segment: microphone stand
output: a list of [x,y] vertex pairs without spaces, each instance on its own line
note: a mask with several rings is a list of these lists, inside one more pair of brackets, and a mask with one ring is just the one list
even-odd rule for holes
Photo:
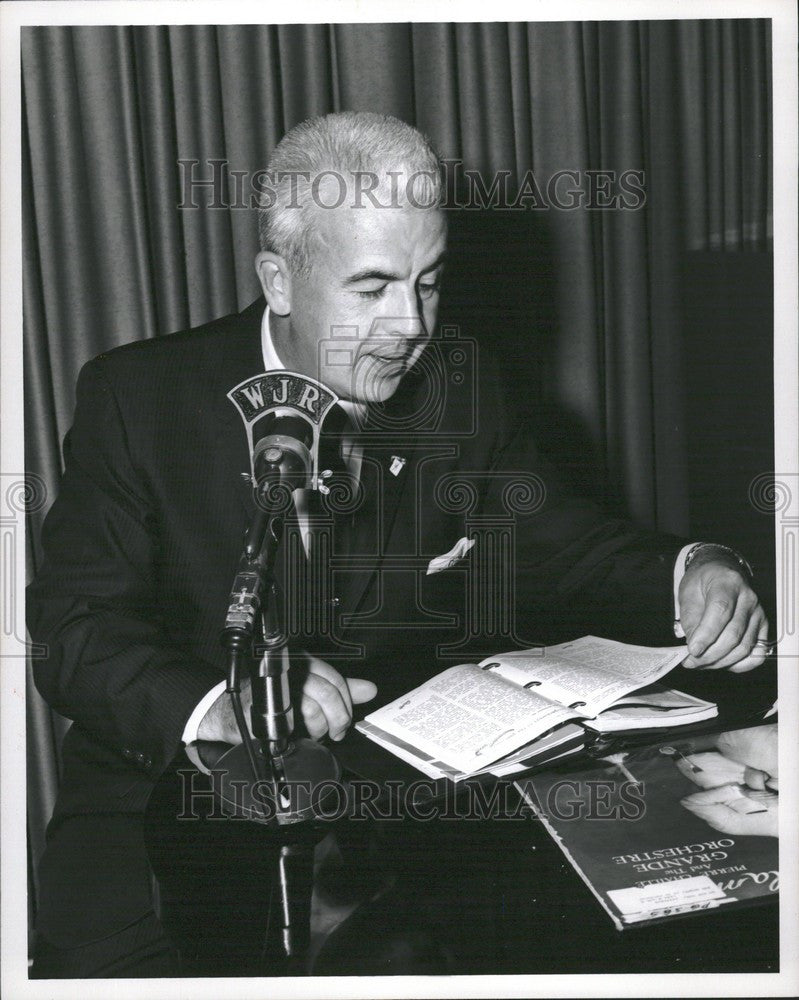
[[[314,846],[326,832],[316,821],[325,816],[325,804],[333,799],[339,808],[341,768],[331,751],[313,740],[294,737],[288,677],[290,659],[273,570],[282,536],[284,511],[291,503],[291,492],[285,481],[285,453],[279,446],[265,450],[266,473],[259,479],[256,514],[246,532],[244,548],[231,591],[227,615],[220,639],[228,654],[227,689],[241,737],[241,744],[230,748],[214,763],[214,772],[222,774],[218,792],[223,810],[231,816],[259,822],[279,831],[280,850],[274,882],[279,886],[280,905],[278,914],[273,888],[262,959],[280,951],[295,975],[303,973],[302,962],[310,941],[310,915]],[[245,663],[249,663],[252,697],[252,738],[247,726],[240,693]]]

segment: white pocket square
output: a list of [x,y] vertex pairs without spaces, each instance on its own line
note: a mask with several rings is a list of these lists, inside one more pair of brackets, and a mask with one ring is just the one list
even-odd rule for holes
[[450,551],[442,555],[434,557],[428,565],[426,575],[437,573],[452,567],[466,555],[475,544],[475,539],[469,539],[463,536]]

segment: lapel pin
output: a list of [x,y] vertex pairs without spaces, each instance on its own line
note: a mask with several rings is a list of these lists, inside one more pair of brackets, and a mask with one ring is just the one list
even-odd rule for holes
[[392,454],[392,460],[389,469],[390,473],[395,477],[399,475],[406,463],[406,458]]

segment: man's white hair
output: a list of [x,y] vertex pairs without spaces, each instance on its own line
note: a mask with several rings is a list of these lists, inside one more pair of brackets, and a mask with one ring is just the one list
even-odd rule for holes
[[320,204],[330,207],[346,203],[360,208],[376,200],[387,207],[410,204],[421,209],[437,209],[444,199],[440,159],[427,138],[417,129],[394,117],[370,112],[340,112],[305,120],[287,132],[273,152],[262,188],[259,215],[260,249],[282,255],[293,273],[309,273],[314,226],[314,211]]

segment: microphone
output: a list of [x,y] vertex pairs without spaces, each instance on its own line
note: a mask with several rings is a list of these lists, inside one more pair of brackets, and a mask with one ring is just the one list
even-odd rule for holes
[[[229,599],[227,617],[220,638],[229,656],[227,685],[242,742],[221,758],[234,766],[230,774],[240,773],[245,765],[251,780],[271,779],[279,825],[293,824],[322,815],[313,794],[303,790],[298,801],[283,802],[283,789],[298,778],[309,778],[313,788],[340,777],[340,768],[328,750],[311,741],[293,738],[294,721],[288,678],[290,656],[274,569],[284,523],[295,490],[322,490],[319,453],[321,424],[338,399],[330,389],[305,375],[281,370],[264,372],[240,383],[227,394],[244,422],[251,463],[249,475],[255,506]],[[236,813],[264,822],[272,822],[253,796],[250,805],[241,804],[237,780],[220,794]],[[246,666],[250,672],[252,699],[250,716],[252,740],[240,697],[240,676]]]
[[307,489],[311,485],[312,467],[313,430],[306,420],[289,411],[271,411],[253,427],[254,446],[252,461],[254,475],[253,484],[256,512],[248,528],[245,540],[245,557],[255,559],[261,548],[270,519],[288,506],[292,492],[297,489]]
[[309,488],[311,484],[313,430],[308,421],[289,411],[276,410],[258,421],[254,428],[253,468],[256,488],[260,491],[260,485],[265,479],[278,482],[292,491],[299,488]]
[[324,384],[300,373],[280,370],[263,372],[240,383],[228,392],[228,397],[242,418],[248,439],[252,480],[259,506],[275,506],[275,496],[269,492],[278,483],[287,494],[299,488],[318,489],[318,441],[322,422],[339,397]]

